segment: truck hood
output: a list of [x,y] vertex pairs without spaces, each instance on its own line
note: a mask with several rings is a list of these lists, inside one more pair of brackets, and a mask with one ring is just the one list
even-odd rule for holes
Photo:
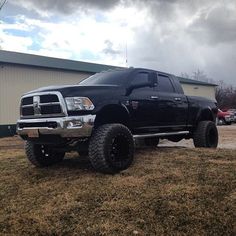
[[231,113],[229,112],[218,111],[218,115],[224,116],[231,115]]
[[113,99],[117,97],[115,96],[120,96],[125,95],[126,89],[120,86],[114,85],[99,85],[93,86],[73,85],[65,85],[63,86],[54,86],[44,87],[28,92],[27,95],[33,93],[48,92],[57,91],[61,93],[63,97],[89,97],[90,99],[98,101],[106,99]]

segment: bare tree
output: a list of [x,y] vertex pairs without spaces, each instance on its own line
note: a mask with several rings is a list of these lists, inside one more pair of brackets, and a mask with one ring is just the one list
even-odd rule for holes
[[198,70],[193,72],[192,77],[193,79],[201,81],[208,81],[209,78],[207,76],[204,72],[205,71],[202,71],[198,69]]
[[225,97],[225,87],[226,87],[223,81],[221,81],[223,80],[219,81],[218,87],[216,88],[216,92],[215,96],[218,103],[218,106],[221,107],[223,106]]
[[192,75],[190,75],[187,73],[181,73],[181,77],[192,79],[200,81],[208,82],[209,83],[213,83],[218,85],[216,89],[216,95],[215,95],[217,103],[218,103],[218,107],[222,109],[227,109],[232,108],[236,109],[236,88],[231,85],[226,84],[224,81],[216,81],[210,78],[202,71],[198,69],[198,70],[192,73]]
[[225,84],[222,80],[221,82],[220,80],[219,85],[216,90],[216,99],[218,103],[218,106],[222,109],[227,109],[232,108],[236,109],[236,88],[235,88],[231,85],[229,85]]
[[6,4],[7,0],[2,0],[0,3],[0,12],[5,4]]
[[182,77],[195,80],[206,82],[211,83],[215,83],[215,81],[206,75],[204,71],[199,69],[195,70],[197,71],[192,72],[192,75],[190,75],[187,73],[181,73],[181,77]]
[[186,72],[184,73],[182,72],[180,76],[184,78],[191,79],[191,76],[187,73]]

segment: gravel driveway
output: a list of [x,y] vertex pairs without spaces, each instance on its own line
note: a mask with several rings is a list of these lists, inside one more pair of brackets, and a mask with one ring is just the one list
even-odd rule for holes
[[[236,124],[232,124],[234,125],[218,126],[217,129],[218,127],[219,137],[219,141],[218,148],[235,149],[236,149]],[[194,147],[192,139],[188,140],[183,140],[177,143],[175,143],[165,140],[161,140],[159,146],[176,146],[185,147],[189,147],[193,148]]]

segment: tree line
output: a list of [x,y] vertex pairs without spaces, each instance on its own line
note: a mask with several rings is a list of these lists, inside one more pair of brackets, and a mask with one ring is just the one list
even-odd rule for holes
[[218,105],[219,108],[222,109],[236,109],[236,88],[233,86],[228,84],[221,80],[219,81],[214,80],[210,78],[202,71],[198,69],[198,70],[192,73],[192,75],[186,74],[188,73],[182,73],[181,76],[182,77],[197,80],[205,82],[212,83],[218,85],[216,88],[216,98]]

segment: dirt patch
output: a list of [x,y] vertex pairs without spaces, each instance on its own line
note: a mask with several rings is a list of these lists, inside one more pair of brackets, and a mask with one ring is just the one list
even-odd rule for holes
[[0,138],[0,150],[7,149],[23,149],[24,147],[24,141],[18,136],[13,136],[15,137],[4,138]]
[[236,125],[234,124],[235,125],[224,126],[220,126],[218,127],[220,140],[220,148],[227,148],[236,149]]
[[26,159],[23,149],[0,149],[0,235],[236,235],[236,151],[228,149],[196,149],[176,147],[159,147],[152,149],[136,150],[134,165],[127,170],[113,176],[96,173],[87,159],[79,159],[76,153],[70,155],[61,163],[55,166],[41,169],[33,167]]

